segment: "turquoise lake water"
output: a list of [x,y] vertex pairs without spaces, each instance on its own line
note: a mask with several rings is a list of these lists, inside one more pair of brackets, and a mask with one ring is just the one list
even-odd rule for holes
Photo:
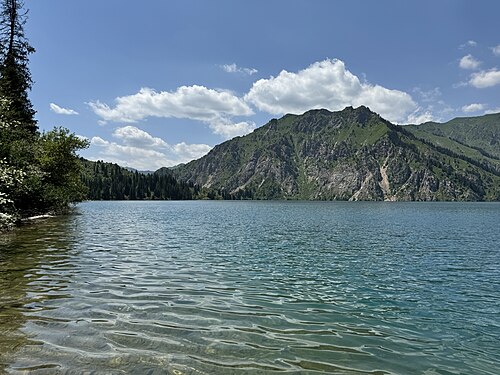
[[0,236],[0,373],[77,374],[343,374],[500,374],[500,203],[225,202],[197,201],[193,202],[91,202],[80,204],[72,215],[52,219]]

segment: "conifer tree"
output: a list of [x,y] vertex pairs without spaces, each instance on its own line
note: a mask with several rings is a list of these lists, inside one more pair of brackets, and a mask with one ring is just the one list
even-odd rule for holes
[[37,124],[34,118],[35,112],[28,97],[28,92],[32,86],[32,81],[31,74],[28,67],[29,59],[29,55],[35,51],[26,38],[24,32],[24,28],[27,18],[27,11],[23,10],[24,4],[22,0],[3,0],[0,15],[0,113],[2,122],[7,122],[9,126],[25,130],[32,134],[37,132]]

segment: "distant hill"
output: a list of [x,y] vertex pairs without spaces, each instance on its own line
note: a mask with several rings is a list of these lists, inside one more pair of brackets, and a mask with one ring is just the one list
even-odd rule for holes
[[152,170],[138,170],[134,168],[130,167],[122,167],[125,169],[131,172],[137,172],[143,174],[152,174],[156,171]]
[[93,200],[188,200],[197,198],[199,194],[199,188],[190,183],[179,181],[167,171],[163,171],[160,173],[154,173],[142,172],[125,168],[113,163],[108,163],[101,161],[91,161],[83,159],[80,159],[82,166],[81,180],[82,180],[87,189],[87,199]]
[[498,137],[500,126],[499,115],[490,115],[474,118],[456,119],[444,124],[429,123],[417,126],[395,126],[364,106],[355,109],[350,107],[338,112],[323,110],[312,110],[300,115],[286,115],[279,119],[275,119],[250,134],[227,141],[215,147],[204,157],[170,170],[178,179],[215,191],[224,198],[245,199],[385,200],[395,201],[470,200],[500,200],[500,171]]
[[405,129],[409,130],[416,135],[432,141],[445,147],[456,147],[450,141],[454,141],[459,144],[474,149],[484,156],[500,160],[500,113],[474,117],[456,118],[445,123],[441,123],[429,122],[419,125],[406,126]]

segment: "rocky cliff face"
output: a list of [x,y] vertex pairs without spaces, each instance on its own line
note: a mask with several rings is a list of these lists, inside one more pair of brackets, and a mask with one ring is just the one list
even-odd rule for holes
[[412,201],[453,200],[500,200],[500,173],[485,161],[469,158],[419,138],[402,127],[393,125],[365,107],[355,109],[349,107],[339,112],[331,112],[324,110],[312,110],[300,116],[287,115],[278,120],[274,119],[245,137],[238,137],[217,146],[205,157],[177,168],[174,172],[177,177],[204,187],[217,190],[224,197],[264,199],[364,200]]

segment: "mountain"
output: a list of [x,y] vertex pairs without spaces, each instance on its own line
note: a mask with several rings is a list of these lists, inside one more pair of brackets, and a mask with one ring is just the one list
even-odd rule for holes
[[453,147],[449,141],[450,140],[467,147],[474,149],[484,156],[494,158],[500,161],[500,113],[495,113],[477,117],[472,117],[456,118],[445,123],[428,122],[420,125],[407,126],[406,129],[412,131],[415,135],[420,136],[447,147]]
[[427,124],[415,127],[398,126],[390,123],[365,107],[355,108],[350,107],[338,112],[331,112],[323,109],[309,111],[301,115],[286,115],[279,119],[274,119],[246,136],[234,138],[215,147],[206,156],[171,170],[177,178],[199,186],[217,191],[223,198],[282,199],[424,201],[443,200],[500,200],[500,164],[497,159],[498,146],[485,147],[490,134],[498,134],[500,123],[494,115],[483,122],[476,119],[474,123],[483,130],[480,134],[466,136],[466,125],[460,125],[461,130],[455,132],[453,122],[445,124],[446,131],[439,133],[439,124]]

